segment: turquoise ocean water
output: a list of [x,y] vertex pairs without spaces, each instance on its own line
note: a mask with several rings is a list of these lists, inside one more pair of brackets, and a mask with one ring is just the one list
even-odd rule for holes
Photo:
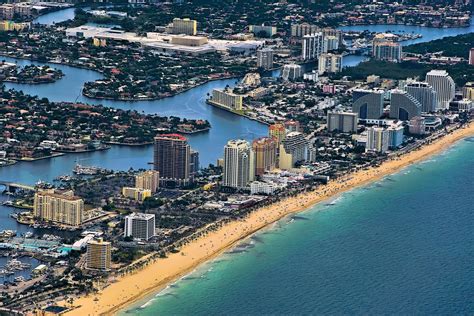
[[332,201],[318,205],[307,211],[281,221],[272,227],[250,238],[234,249],[199,268],[193,273],[160,292],[152,295],[123,311],[120,315],[280,315],[313,314],[335,315],[348,314],[404,314],[473,315],[474,308],[474,138],[467,138],[444,152],[425,161],[409,167],[376,183],[346,193]]

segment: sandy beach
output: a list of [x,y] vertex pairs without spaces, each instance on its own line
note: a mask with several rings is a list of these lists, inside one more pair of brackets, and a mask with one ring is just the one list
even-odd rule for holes
[[[214,231],[182,247],[179,253],[170,254],[167,258],[157,260],[141,270],[118,279],[96,295],[91,295],[75,299],[73,304],[76,308],[67,313],[67,315],[108,315],[113,314],[147,295],[157,291],[193,270],[201,264],[217,256],[248,236],[290,214],[305,210],[317,203],[356,187],[361,186],[398,171],[404,167],[416,162],[427,158],[446,149],[460,139],[474,135],[474,124],[471,124],[419,149],[384,163],[379,167],[361,171],[351,174],[345,178],[333,181],[315,191],[299,195],[260,209],[252,213],[243,220],[229,223]],[[64,301],[62,305],[67,305]]]

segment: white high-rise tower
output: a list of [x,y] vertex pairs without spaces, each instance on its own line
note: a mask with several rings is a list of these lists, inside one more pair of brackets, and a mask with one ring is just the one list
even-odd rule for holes
[[224,165],[223,186],[236,188],[238,189],[247,187],[250,182],[254,180],[255,160],[252,148],[248,142],[244,140],[230,140],[224,148]]
[[426,82],[431,85],[436,92],[437,92],[437,96],[438,104],[437,110],[443,110],[449,108],[449,103],[454,99],[455,93],[455,85],[454,81],[445,70],[432,70],[426,74]]

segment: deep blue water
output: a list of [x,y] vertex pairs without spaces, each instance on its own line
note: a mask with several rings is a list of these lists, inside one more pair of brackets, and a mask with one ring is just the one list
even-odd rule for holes
[[[210,163],[216,163],[216,159],[222,156],[224,146],[228,140],[235,138],[242,138],[250,140],[267,134],[267,126],[262,124],[211,106],[205,103],[208,94],[215,88],[221,88],[235,85],[238,79],[230,79],[213,81],[190,90],[176,96],[160,100],[131,102],[107,100],[99,100],[87,98],[82,95],[81,90],[85,82],[100,79],[101,75],[94,71],[86,70],[63,65],[47,64],[53,67],[61,69],[66,76],[52,84],[36,85],[5,83],[6,87],[21,90],[26,94],[36,95],[40,97],[46,97],[51,101],[58,101],[81,102],[92,104],[101,104],[111,107],[134,110],[145,113],[152,114],[157,113],[164,116],[176,116],[192,119],[207,119],[211,124],[212,129],[208,132],[188,136],[191,146],[200,152],[201,165],[206,166]],[[121,147],[104,152],[87,155],[89,164],[110,168],[114,167],[123,170],[142,167],[152,160],[151,152],[151,146],[147,146],[146,157],[142,148],[131,148]],[[56,162],[48,174],[43,172],[42,180],[50,181],[58,175],[71,172],[69,166],[73,166],[74,160],[84,158],[77,155],[69,155],[60,159],[51,160]],[[9,177],[10,169],[15,175],[19,165],[0,169],[0,180],[17,180]],[[30,64],[45,64],[26,60],[1,57],[0,59],[15,62],[22,66]],[[22,182],[35,183],[39,178],[21,178]],[[130,161],[123,164],[116,163],[124,157],[131,157]]]
[[418,43],[427,42],[449,36],[454,36],[474,32],[474,16],[471,16],[471,22],[469,27],[443,28],[438,28],[418,26],[408,25],[388,25],[384,24],[366,25],[343,26],[343,27],[338,28],[344,31],[363,31],[367,30],[373,32],[384,33],[382,32],[405,33],[411,33],[424,35],[420,38],[401,42],[404,46]]
[[[282,222],[280,228],[258,235],[264,243],[257,243],[243,255],[226,255],[220,258],[220,262],[202,267],[205,274],[197,273],[203,279],[178,282],[178,287],[166,292],[152,307],[131,313],[144,315],[167,314],[236,314],[353,313],[406,313],[473,314],[473,269],[468,264],[473,255],[473,172],[462,172],[473,169],[473,144],[465,142],[451,151],[447,158],[434,163],[421,164],[422,170],[410,168],[411,173],[390,177],[398,182],[384,181],[370,189],[355,190],[343,196],[339,203],[330,207],[320,206],[304,214],[310,221],[296,221],[288,225]],[[202,164],[214,163],[222,154],[223,146],[228,139],[242,137],[250,140],[267,133],[266,126],[206,105],[204,99],[212,89],[235,83],[233,79],[212,82],[171,98],[155,101],[126,102],[93,100],[82,96],[81,91],[84,82],[99,79],[100,73],[53,64],[67,75],[54,84],[28,86],[8,83],[7,87],[22,90],[26,93],[48,98],[53,101],[76,101],[181,117],[209,119],[213,127],[210,132],[189,137],[191,145],[200,152]],[[0,168],[0,179],[30,184],[39,180],[52,181],[57,175],[70,174],[75,162],[120,170],[146,168],[152,159],[151,146],[136,148],[114,146],[110,151],[71,155],[34,162],[24,162],[8,167]],[[388,30],[421,33],[425,36],[418,42],[474,31],[472,24],[470,28],[444,29],[423,28],[411,26],[363,26],[351,27],[382,32]],[[0,229],[13,229],[24,232],[30,229],[8,217],[10,210],[0,205]],[[67,9],[40,17],[35,21],[44,24],[56,23],[73,17],[74,9]],[[350,56],[345,59],[345,65],[354,66],[361,60],[358,56]],[[30,61],[17,61],[29,65]]]
[[429,160],[412,166],[369,186],[353,190],[336,199],[334,205],[322,204],[300,214],[304,219],[282,220],[273,228],[256,235],[244,253],[223,255],[157,295],[149,297],[126,310],[120,315],[252,315],[273,314],[278,315],[311,314],[337,315],[348,314],[391,314],[472,315],[474,311],[474,270],[472,266],[474,255],[474,138],[469,142],[464,140],[447,151]]
[[65,9],[53,12],[40,16],[33,21],[33,23],[37,23],[47,25],[51,25],[71,19],[75,18],[75,8],[69,8]]

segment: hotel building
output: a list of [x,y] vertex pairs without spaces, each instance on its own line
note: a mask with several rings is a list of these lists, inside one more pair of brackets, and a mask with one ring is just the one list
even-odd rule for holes
[[211,98],[207,100],[210,104],[218,106],[228,110],[234,111],[238,111],[242,110],[243,106],[243,96],[236,94],[231,91],[222,89],[213,89]]
[[278,143],[276,144],[281,144],[284,139],[285,139],[286,135],[286,129],[284,125],[285,124],[277,123],[269,126],[269,136],[274,139]]
[[186,186],[192,182],[191,170],[191,148],[184,136],[177,134],[165,134],[155,137],[154,150],[154,170],[159,172],[160,184],[167,186]]
[[91,240],[87,243],[86,262],[86,269],[94,270],[109,271],[111,268],[111,243],[103,241],[101,238],[97,240]]
[[353,91],[352,98],[353,102],[352,111],[358,114],[359,119],[378,119],[382,116],[383,112],[383,108],[384,96],[383,91],[367,90],[360,90],[358,89]]
[[267,171],[271,171],[276,167],[277,149],[277,145],[276,141],[272,138],[268,137],[263,137],[253,141],[252,146],[255,158],[255,175],[258,176],[263,174]]
[[44,221],[48,221],[63,225],[78,226],[82,224],[84,219],[84,202],[82,198],[74,196],[73,191],[67,191],[63,192],[57,190],[52,189],[48,190],[41,190],[35,193],[34,199],[33,212],[34,216],[39,219]]
[[224,163],[223,186],[239,189],[246,188],[250,182],[254,181],[255,163],[255,159],[254,154],[250,145],[246,140],[230,140],[226,145],[224,149]]
[[390,109],[389,118],[396,119],[406,121],[416,116],[420,116],[422,106],[420,102],[415,98],[411,95],[405,91],[396,89],[391,91],[390,96],[391,96],[390,105]]
[[167,31],[168,33],[175,34],[197,35],[197,22],[196,20],[192,20],[188,18],[174,18],[172,23],[168,26]]
[[449,75],[446,71],[442,70],[432,70],[426,74],[425,81],[432,86],[432,87],[437,93],[437,103],[438,107],[437,110],[443,110],[449,108],[449,103],[454,99],[455,93],[455,84],[453,79]]
[[404,88],[407,93],[414,97],[417,101],[421,103],[422,108],[421,110],[426,113],[435,112],[437,108],[437,94],[435,90],[426,82],[412,81],[408,81]]
[[389,146],[389,133],[386,129],[379,127],[371,127],[367,129],[367,137],[366,150],[371,151],[373,151],[383,153],[387,151]]
[[144,240],[148,240],[154,236],[155,236],[155,214],[133,213],[125,217],[125,221],[124,236],[127,237],[132,237],[135,239]]
[[353,133],[357,132],[358,117],[356,113],[344,112],[328,112],[327,117],[327,128],[328,132],[336,131],[346,133]]
[[159,171],[153,170],[148,170],[143,172],[142,172],[135,176],[135,188],[149,190],[152,192],[150,193],[155,193],[159,187]]
[[291,159],[292,167],[294,167],[296,163],[302,161],[306,160],[308,143],[303,134],[299,132],[291,132],[286,135],[286,137],[283,141],[283,147],[286,153],[291,155],[292,161]]

